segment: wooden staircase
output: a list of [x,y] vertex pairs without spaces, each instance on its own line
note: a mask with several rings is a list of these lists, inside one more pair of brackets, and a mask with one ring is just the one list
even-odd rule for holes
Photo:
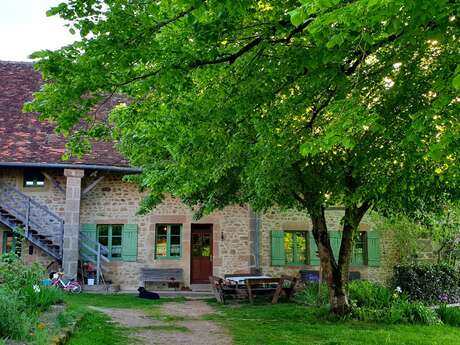
[[[41,205],[30,197],[11,186],[4,183],[0,183],[0,223],[4,225],[14,232],[22,236],[35,246],[39,248],[62,264],[63,252],[64,224],[63,219],[49,210],[46,206]],[[88,237],[81,233],[79,239],[80,261],[85,262],[91,262],[96,270],[96,284],[99,284],[103,278],[103,273],[108,271],[105,264],[110,262],[108,248],[104,246],[94,239]]]
[[11,186],[1,183],[0,186],[0,222],[13,231],[21,235],[34,245],[39,248],[58,261],[62,260],[64,220],[52,212],[46,207],[41,205],[33,199]]

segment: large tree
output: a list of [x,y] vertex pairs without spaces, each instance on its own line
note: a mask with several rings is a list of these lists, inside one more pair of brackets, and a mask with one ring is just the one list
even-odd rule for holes
[[[332,309],[338,314],[349,311],[346,287],[353,240],[363,216],[371,208],[384,212],[395,210],[411,213],[423,205],[424,210],[434,210],[445,200],[454,198],[458,179],[460,125],[456,87],[460,86],[458,4],[456,0],[275,0],[271,1],[217,0],[71,0],[49,11],[68,20],[71,32],[79,32],[80,40],[59,50],[35,53],[36,65],[48,82],[25,109],[42,113],[42,118],[56,121],[58,131],[69,134],[69,147],[75,154],[87,149],[90,137],[119,139],[119,147],[133,165],[142,167],[144,172],[136,180],[151,192],[141,207],[146,212],[168,193],[180,198],[194,209],[199,216],[233,203],[248,203],[260,211],[275,205],[302,209],[310,216],[323,270],[327,278]],[[324,211],[330,205],[344,205],[342,244],[338,257],[334,257],[329,240]],[[127,102],[114,107],[107,121],[97,114],[102,104],[109,104],[111,96],[125,94]]]

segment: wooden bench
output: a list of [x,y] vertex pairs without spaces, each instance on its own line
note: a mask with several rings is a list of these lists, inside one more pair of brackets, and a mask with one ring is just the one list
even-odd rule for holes
[[183,283],[183,269],[167,268],[141,268],[141,279],[144,283],[148,282],[153,283]]

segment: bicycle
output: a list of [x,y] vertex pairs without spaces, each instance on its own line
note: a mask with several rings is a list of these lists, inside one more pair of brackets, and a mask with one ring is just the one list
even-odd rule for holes
[[52,279],[52,286],[63,289],[65,291],[71,293],[78,294],[82,292],[82,287],[80,283],[76,280],[73,279],[66,281],[63,279],[64,273],[62,272],[57,272],[57,277]]

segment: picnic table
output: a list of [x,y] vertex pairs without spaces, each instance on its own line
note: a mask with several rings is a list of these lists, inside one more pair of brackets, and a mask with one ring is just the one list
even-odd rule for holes
[[227,296],[236,296],[248,299],[252,304],[254,301],[254,297],[262,295],[267,296],[272,296],[271,304],[276,304],[283,292],[288,298],[290,298],[297,280],[295,277],[283,276],[279,278],[260,275],[255,276],[245,275],[240,276],[232,276],[224,279],[217,277],[211,276],[210,280],[212,288],[217,300],[222,303],[224,303]]

